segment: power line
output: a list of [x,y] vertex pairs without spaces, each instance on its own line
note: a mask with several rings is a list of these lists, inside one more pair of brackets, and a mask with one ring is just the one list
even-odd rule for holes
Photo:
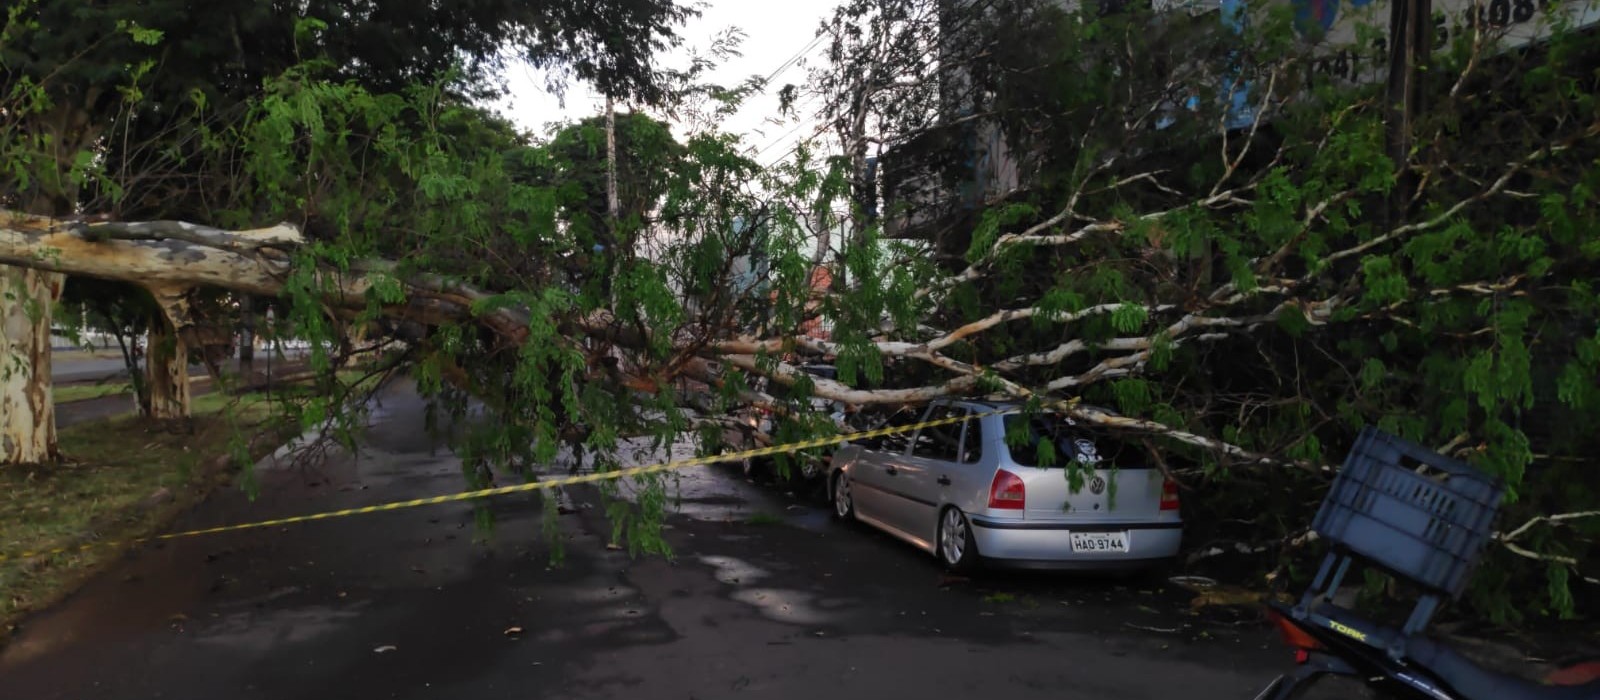
[[805,109],[821,98],[821,93],[814,93],[805,101],[792,107],[791,110],[800,121],[792,128],[769,142],[753,153],[752,157],[758,157],[780,143],[805,125],[803,114]]
[[792,129],[779,136],[756,152],[752,154],[752,158],[757,158],[788,137],[796,132],[806,124],[803,122],[798,122]]
[[826,131],[828,124],[825,122],[818,125],[811,135],[798,141],[786,152],[770,162],[764,165],[762,169],[768,169],[798,152],[801,147],[814,141]]
[[827,34],[819,33],[816,37],[777,68],[775,69],[764,79],[763,84],[768,84],[779,75],[786,71],[794,65],[803,57],[807,55],[814,50]]

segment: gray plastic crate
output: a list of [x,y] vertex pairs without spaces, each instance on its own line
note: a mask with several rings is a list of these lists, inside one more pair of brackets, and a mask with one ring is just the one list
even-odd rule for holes
[[1361,433],[1311,526],[1319,535],[1382,568],[1452,598],[1461,594],[1485,544],[1492,535],[1492,524],[1505,491],[1502,482],[1464,463],[1369,426]]

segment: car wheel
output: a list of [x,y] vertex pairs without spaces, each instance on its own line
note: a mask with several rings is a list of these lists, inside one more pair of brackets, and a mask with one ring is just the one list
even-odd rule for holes
[[836,519],[846,521],[854,519],[854,512],[849,475],[845,472],[841,472],[834,478],[832,489],[833,514]]
[[967,571],[974,567],[978,558],[977,549],[968,520],[958,508],[952,506],[945,509],[941,515],[938,540],[938,555],[944,566],[954,571]]
[[804,480],[809,481],[816,479],[821,474],[821,469],[819,465],[815,460],[803,457],[798,468],[800,477]]

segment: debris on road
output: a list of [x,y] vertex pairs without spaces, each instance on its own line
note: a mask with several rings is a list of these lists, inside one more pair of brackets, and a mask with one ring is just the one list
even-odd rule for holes
[[397,651],[398,647],[394,645],[382,645],[375,648],[373,651],[380,654]]
[[1262,603],[1267,597],[1266,592],[1233,587],[1220,587],[1204,590],[1190,602],[1190,608],[1197,609],[1208,607],[1226,607],[1253,606]]

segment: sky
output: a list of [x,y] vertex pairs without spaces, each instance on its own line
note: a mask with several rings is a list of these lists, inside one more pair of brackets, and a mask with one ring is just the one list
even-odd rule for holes
[[[823,57],[826,42],[814,42],[820,21],[831,12],[839,0],[700,0],[701,16],[681,29],[686,45],[662,58],[663,63],[677,67],[687,66],[688,48],[708,48],[714,35],[734,25],[746,33],[740,56],[731,58],[707,78],[722,85],[733,85],[752,75],[769,76],[799,54],[801,59],[773,77],[768,93],[748,99],[739,112],[722,124],[722,130],[742,135],[759,162],[766,164],[785,155],[799,141],[815,134],[816,123],[809,119],[772,124],[768,121],[778,114],[777,92],[786,82],[804,83],[807,65],[815,66]],[[511,95],[494,106],[523,129],[543,134],[548,122],[572,120],[603,112],[604,98],[578,83],[568,84],[564,103],[544,88],[544,76],[523,64],[513,65],[505,77]]]

